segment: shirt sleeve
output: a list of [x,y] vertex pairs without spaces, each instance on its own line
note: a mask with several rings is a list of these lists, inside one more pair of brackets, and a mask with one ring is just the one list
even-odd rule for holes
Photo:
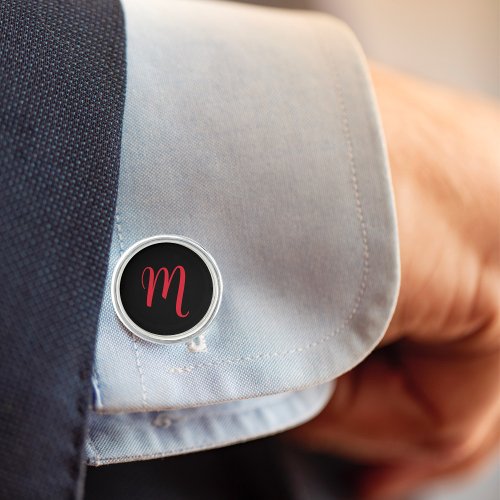
[[[206,1],[123,0],[127,37],[127,80],[117,212],[97,338],[93,380],[94,396],[86,450],[88,463],[94,465],[159,457],[221,446],[281,431],[312,418],[329,400],[335,379],[365,358],[383,335],[393,311],[399,286],[399,263],[394,205],[382,133],[364,57],[351,31],[342,23],[326,15]],[[220,310],[206,334],[207,351],[192,352],[183,344],[157,345],[133,336],[116,318],[110,292],[112,271],[121,255],[138,240],[161,234],[181,235],[200,242],[216,258],[225,286]]]

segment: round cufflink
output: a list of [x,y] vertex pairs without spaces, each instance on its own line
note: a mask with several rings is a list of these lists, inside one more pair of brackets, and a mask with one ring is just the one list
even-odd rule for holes
[[116,264],[112,279],[112,301],[117,316],[127,329],[144,340],[162,344],[184,342],[202,335],[213,320],[219,308],[222,295],[222,280],[220,272],[214,259],[203,247],[191,239],[174,235],[159,235],[139,241],[127,250]]

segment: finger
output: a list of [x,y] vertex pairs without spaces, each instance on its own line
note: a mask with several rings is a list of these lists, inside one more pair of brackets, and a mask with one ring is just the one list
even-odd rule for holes
[[296,438],[313,448],[336,453],[352,458],[373,462],[403,460],[438,460],[453,453],[460,456],[477,446],[499,414],[497,377],[498,371],[498,358],[492,355],[471,359],[451,359],[448,355],[432,356],[393,346],[376,352],[355,369],[339,379],[333,399],[319,417],[295,431]]
[[432,423],[432,416],[408,386],[404,374],[391,358],[391,353],[385,350],[373,354],[362,364],[338,380],[337,387],[332,400],[320,416],[308,424],[299,428],[295,433],[296,437],[314,448],[337,453],[357,459],[378,461],[418,455],[422,451],[419,443]]

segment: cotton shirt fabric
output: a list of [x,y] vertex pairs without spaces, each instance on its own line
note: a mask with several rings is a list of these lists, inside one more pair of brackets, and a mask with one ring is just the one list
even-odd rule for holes
[[[86,449],[88,464],[96,465],[166,456],[221,446],[277,432],[309,420],[322,409],[332,395],[333,381],[367,356],[384,333],[393,311],[399,285],[399,266],[394,206],[381,128],[363,55],[350,30],[330,16],[204,1],[123,0],[127,38],[127,84],[115,228],[97,338],[93,379],[94,394]],[[111,301],[111,275],[120,256],[136,241],[165,233],[193,238],[211,253],[220,268],[224,285],[221,308],[206,334],[207,352],[190,352],[185,344],[159,345],[136,338],[117,319]]]

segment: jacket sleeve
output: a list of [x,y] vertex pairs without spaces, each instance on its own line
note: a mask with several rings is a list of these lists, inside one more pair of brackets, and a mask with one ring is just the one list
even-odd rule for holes
[[73,498],[82,492],[82,469],[94,344],[106,275],[118,184],[121,131],[125,91],[125,36],[123,15],[119,0],[40,1],[1,0],[0,12],[0,383],[0,499]]

